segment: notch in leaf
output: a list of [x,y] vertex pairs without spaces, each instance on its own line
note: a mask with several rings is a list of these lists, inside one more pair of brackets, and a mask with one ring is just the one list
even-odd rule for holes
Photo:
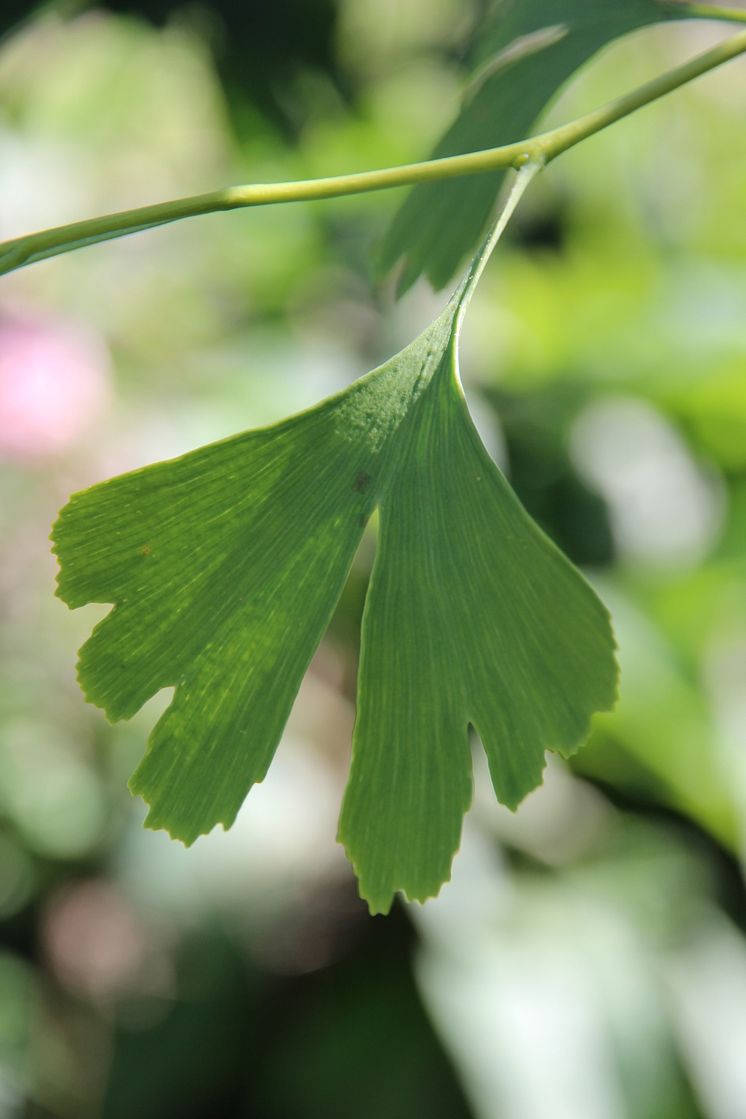
[[264,778],[304,673],[337,602],[366,522],[375,507],[380,508],[381,534],[365,610],[352,769],[339,829],[372,912],[386,912],[397,889],[420,901],[434,894],[448,877],[471,793],[469,724],[482,736],[498,798],[512,807],[540,781],[546,747],[568,755],[578,746],[592,713],[614,704],[616,673],[609,617],[587,583],[530,519],[485,451],[468,416],[457,372],[457,342],[461,317],[486,260],[533,169],[527,169],[469,275],[439,318],[405,350],[343,392],[312,409],[267,429],[253,431],[103,483],[72,497],[53,528],[54,549],[61,564],[57,593],[71,608],[95,601],[115,604],[80,651],[79,678],[86,695],[113,719],[129,717],[162,687],[175,686],[175,698],[152,732],[149,748],[129,784],[151,805],[147,823],[189,843],[218,823],[230,826],[252,784]]

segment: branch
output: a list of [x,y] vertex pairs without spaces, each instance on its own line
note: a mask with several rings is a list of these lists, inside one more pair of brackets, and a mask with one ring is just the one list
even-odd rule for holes
[[674,0],[676,4],[676,10],[686,16],[692,18],[710,19],[738,23],[746,23],[746,12],[727,7],[695,3],[679,3]]
[[687,62],[666,72],[628,94],[621,97],[594,111],[537,138],[547,162],[587,138],[721,65],[746,52],[746,31],[743,31]]
[[[194,216],[240,208],[288,202],[318,200],[492,171],[506,166],[519,167],[529,162],[544,164],[603,129],[704,74],[746,52],[746,30],[604,106],[565,125],[516,143],[451,157],[347,175],[294,182],[239,186],[76,222],[0,243],[0,276],[24,266],[83,247]],[[686,5],[688,10],[696,9],[703,18],[722,10],[700,5]],[[731,13],[746,22],[746,14]]]

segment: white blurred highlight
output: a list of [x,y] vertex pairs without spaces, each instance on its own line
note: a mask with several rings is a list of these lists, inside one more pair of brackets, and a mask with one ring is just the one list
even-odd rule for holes
[[622,556],[629,560],[662,567],[695,565],[705,556],[715,541],[723,520],[723,493],[715,478],[706,476],[696,464],[678,433],[653,407],[639,399],[617,398],[600,401],[591,405],[581,414],[572,431],[570,449],[575,465],[583,477],[603,495],[609,505],[615,541]]

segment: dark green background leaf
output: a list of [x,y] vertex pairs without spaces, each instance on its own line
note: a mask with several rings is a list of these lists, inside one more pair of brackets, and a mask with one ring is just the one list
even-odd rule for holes
[[[459,115],[430,154],[433,159],[512,143],[530,135],[535,121],[557,90],[597,51],[621,35],[651,23],[683,16],[666,0],[502,0],[486,25],[479,30],[473,62],[476,74]],[[423,273],[438,290],[449,282],[484,231],[506,173],[503,169],[493,173],[420,184],[409,193],[386,234],[380,250],[380,271],[388,271],[399,259],[404,262],[398,287],[404,291]]]

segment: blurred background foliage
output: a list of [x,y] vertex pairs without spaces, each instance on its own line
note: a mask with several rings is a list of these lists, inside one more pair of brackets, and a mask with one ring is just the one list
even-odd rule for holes
[[[75,688],[75,650],[104,606],[70,614],[54,597],[48,527],[69,492],[121,471],[278,418],[338,389],[409,341],[443,302],[421,283],[401,302],[372,278],[375,247],[397,201],[390,194],[208,217],[61,258],[3,279],[0,299],[0,1117],[123,1119],[158,1117],[472,1116],[484,1119],[741,1119],[746,1115],[746,907],[742,879],[746,809],[746,255],[743,64],[736,63],[566,154],[533,189],[482,285],[465,330],[463,365],[469,400],[487,443],[532,513],[593,580],[613,611],[623,667],[621,702],[569,769],[558,764],[515,816],[496,806],[477,752],[475,801],[451,881],[437,901],[370,920],[333,836],[349,753],[359,617],[375,539],[365,538],[337,615],[308,675],[268,780],[252,792],[234,830],[205,838],[189,851],[141,827],[143,812],[124,787],[164,699],[158,697],[129,725],[108,726]],[[477,0],[285,0],[272,4],[115,1],[109,4],[3,5],[0,53],[0,236],[232,183],[330,174],[420,158],[458,105],[464,47],[482,9]],[[603,54],[563,94],[550,113],[556,123],[623,91],[727,33],[705,24],[638,33]]]

